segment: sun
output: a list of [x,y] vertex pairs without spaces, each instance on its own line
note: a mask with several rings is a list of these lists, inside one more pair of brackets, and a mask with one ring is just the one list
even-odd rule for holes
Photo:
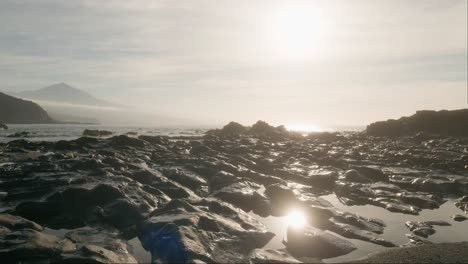
[[293,210],[288,214],[287,219],[288,226],[293,227],[291,228],[299,229],[304,227],[306,223],[306,219],[304,214],[302,211],[298,210]]
[[322,27],[319,15],[310,4],[294,5],[292,1],[289,5],[278,10],[275,15],[273,24],[274,40],[274,44],[275,48],[280,54],[289,58],[304,58],[310,56],[313,52],[317,50],[320,40]]

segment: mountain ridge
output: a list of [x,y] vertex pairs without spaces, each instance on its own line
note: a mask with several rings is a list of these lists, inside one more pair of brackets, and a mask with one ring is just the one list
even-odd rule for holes
[[51,85],[37,90],[31,90],[19,92],[15,93],[16,96],[26,99],[53,102],[67,103],[72,104],[94,106],[119,107],[119,105],[114,103],[99,99],[87,92],[71,86],[63,82],[59,82]]
[[55,123],[55,122],[42,107],[35,103],[34,102],[25,100],[8,95],[4,93],[0,92],[0,122],[10,124],[39,123]]

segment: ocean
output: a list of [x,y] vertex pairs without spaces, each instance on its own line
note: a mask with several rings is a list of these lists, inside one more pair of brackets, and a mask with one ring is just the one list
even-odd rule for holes
[[[168,128],[170,127],[163,128],[136,126],[116,126],[94,125],[72,124],[8,124],[9,130],[0,130],[0,143],[5,143],[13,140],[22,139],[26,139],[30,141],[46,141],[73,140],[82,136],[85,129],[102,130],[111,131],[115,135],[119,135],[126,134],[130,132],[135,132],[139,135],[160,135],[173,137],[196,136],[201,136],[208,130],[205,128]],[[20,133],[23,132],[28,132],[30,136],[24,137],[11,137],[16,133]]]

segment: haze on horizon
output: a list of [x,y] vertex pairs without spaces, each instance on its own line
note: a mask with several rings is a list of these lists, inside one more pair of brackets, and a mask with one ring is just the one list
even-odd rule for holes
[[89,92],[99,98],[130,106],[134,109],[172,116],[204,124],[220,125],[232,120],[250,124],[260,119],[276,124],[321,126],[348,125],[364,125],[373,121],[409,115],[420,109],[455,109],[467,107],[467,0],[380,0],[352,0],[282,1],[253,0],[229,1],[225,0],[175,1],[118,1],[2,0],[0,6],[0,91],[20,91],[38,89],[61,81]]

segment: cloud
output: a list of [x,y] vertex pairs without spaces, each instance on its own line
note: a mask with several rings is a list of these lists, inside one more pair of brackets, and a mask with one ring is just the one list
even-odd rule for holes
[[[371,105],[366,106],[368,100],[381,101],[372,91],[389,93],[398,86],[413,90],[414,105],[402,99],[400,109],[409,109],[411,105],[429,109],[437,104],[427,102],[419,96],[425,87],[431,86],[441,94],[448,90],[451,101],[444,100],[445,107],[462,106],[456,98],[467,82],[467,13],[467,2],[463,0],[437,1],[419,1],[389,0],[384,1],[362,0],[293,1],[319,16],[318,22],[324,27],[310,53],[298,60],[285,57],[274,48],[274,21],[284,6],[290,5],[292,1],[210,1],[206,0],[194,1],[116,1],[5,0],[0,2],[0,76],[4,90],[28,90],[63,81],[90,92],[99,97],[148,110],[186,115],[208,120],[262,118],[282,122],[297,116],[316,116],[315,112],[325,108],[330,109],[338,123],[350,119],[340,117],[341,103],[347,102],[349,94],[360,95],[353,99],[355,104],[361,105],[368,111],[352,122],[368,120],[372,111]],[[311,109],[312,104],[319,106]]]

